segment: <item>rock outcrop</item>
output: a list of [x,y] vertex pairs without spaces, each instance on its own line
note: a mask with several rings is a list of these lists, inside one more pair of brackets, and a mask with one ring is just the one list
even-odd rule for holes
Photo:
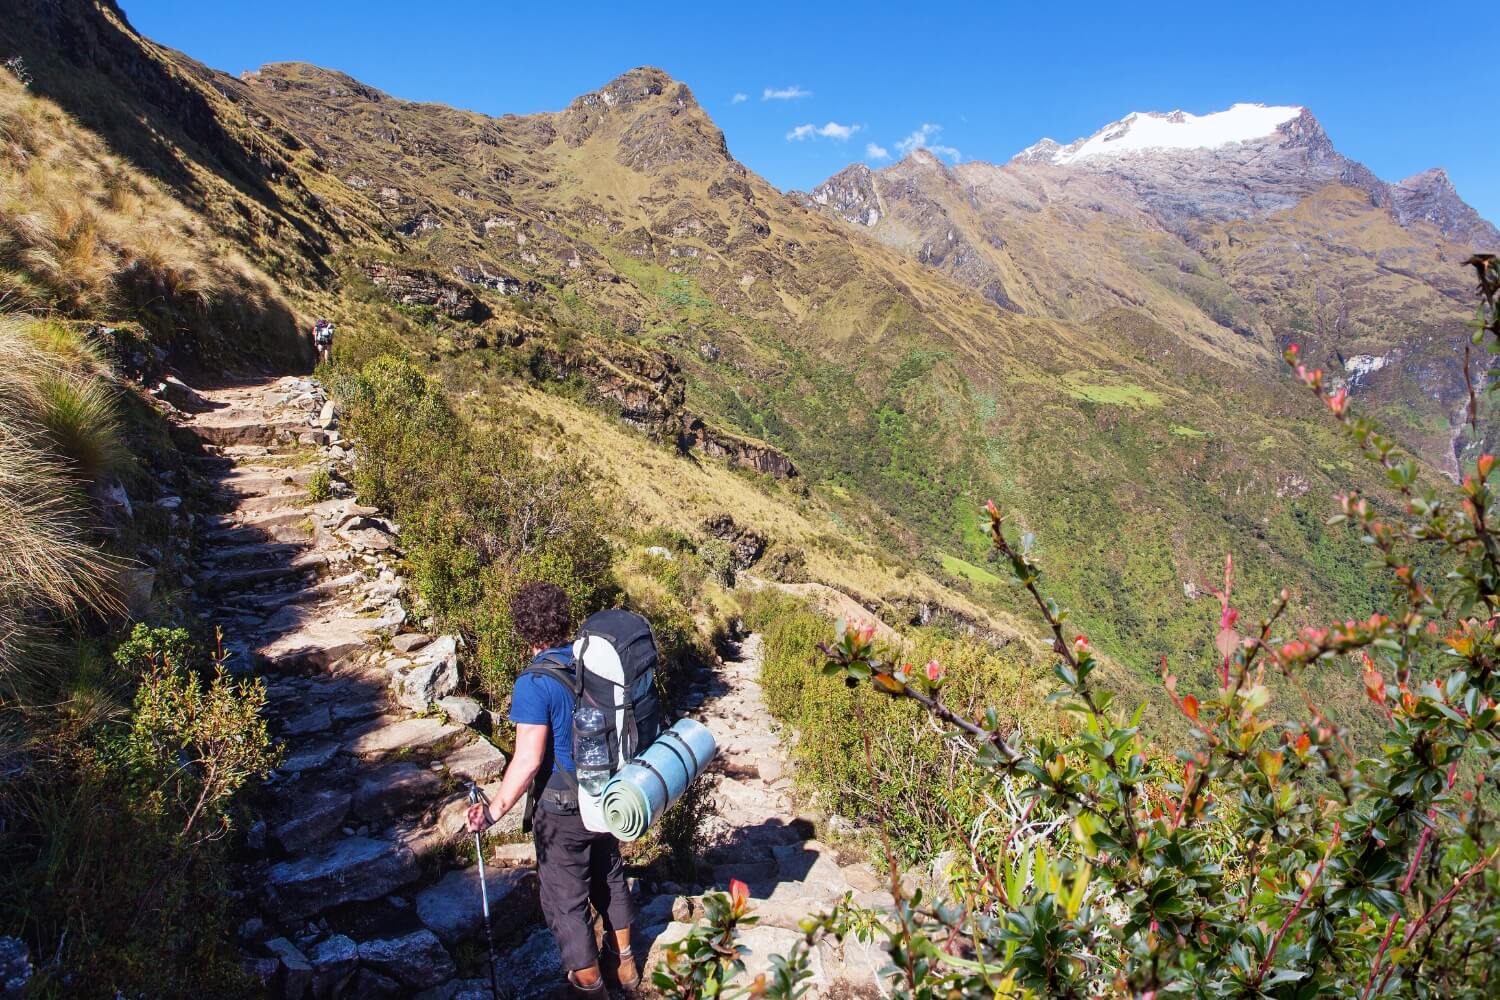
[[489,317],[491,311],[466,287],[427,269],[400,266],[382,261],[372,261],[363,265],[362,270],[372,283],[390,299],[401,304],[431,307],[453,319],[478,323]]

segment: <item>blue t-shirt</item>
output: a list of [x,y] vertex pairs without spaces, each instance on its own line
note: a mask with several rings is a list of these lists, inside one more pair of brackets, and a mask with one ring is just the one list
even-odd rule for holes
[[[550,725],[553,754],[553,771],[576,772],[573,755],[572,718],[574,708],[572,692],[556,679],[542,674],[528,673],[518,678],[513,688],[509,719],[514,724]],[[532,661],[546,658],[557,666],[571,666],[573,662],[571,645],[546,650]]]

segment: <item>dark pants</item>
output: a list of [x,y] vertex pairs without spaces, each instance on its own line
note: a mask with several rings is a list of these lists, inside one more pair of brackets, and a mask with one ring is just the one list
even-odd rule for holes
[[635,915],[625,879],[618,841],[611,834],[588,831],[578,813],[562,814],[538,808],[533,819],[542,912],[557,944],[564,970],[574,971],[595,965],[598,955],[590,906],[603,917],[606,930],[628,929]]

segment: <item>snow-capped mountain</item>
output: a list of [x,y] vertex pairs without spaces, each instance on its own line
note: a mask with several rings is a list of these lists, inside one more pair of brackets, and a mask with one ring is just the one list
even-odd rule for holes
[[1441,168],[1390,183],[1339,151],[1307,107],[1238,104],[1210,114],[1136,112],[1065,145],[1045,138],[999,166],[974,160],[952,167],[921,150],[881,170],[852,165],[799,199],[810,208],[839,219],[978,290],[998,309],[1094,327],[1125,310],[1207,358],[1258,367],[1280,378],[1279,349],[1294,340],[1327,370],[1345,372],[1352,391],[1408,426],[1414,413],[1427,423],[1407,441],[1430,459],[1451,467],[1456,453],[1469,445],[1461,429],[1468,394],[1464,371],[1445,348],[1472,292],[1463,261],[1474,251],[1500,251],[1500,233],[1462,200]]
[[1199,116],[1179,110],[1168,113],[1134,112],[1087,137],[1063,147],[1049,137],[1021,152],[1015,159],[1064,165],[1088,159],[1127,156],[1155,151],[1206,150],[1273,137],[1282,126],[1306,113],[1302,107],[1240,103],[1224,111]]
[[1365,192],[1375,206],[1389,207],[1403,225],[1419,219],[1435,226],[1445,237],[1477,247],[1494,245],[1500,234],[1462,201],[1439,167],[1395,183],[1384,182],[1362,164],[1340,154],[1315,116],[1305,107],[1238,103],[1225,110],[1197,116],[1187,112],[1135,112],[1065,146],[1047,137],[1012,157],[1011,164],[1048,166],[1107,173],[1127,181],[1144,204],[1168,227],[1181,233],[1199,222],[1253,218],[1290,208],[1329,184],[1336,183]]

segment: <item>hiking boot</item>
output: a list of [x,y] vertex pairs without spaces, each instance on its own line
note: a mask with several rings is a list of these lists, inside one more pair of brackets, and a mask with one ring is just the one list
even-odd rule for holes
[[606,946],[601,956],[601,969],[612,978],[618,987],[628,992],[633,992],[641,983],[641,977],[632,950],[628,948],[619,952]]

